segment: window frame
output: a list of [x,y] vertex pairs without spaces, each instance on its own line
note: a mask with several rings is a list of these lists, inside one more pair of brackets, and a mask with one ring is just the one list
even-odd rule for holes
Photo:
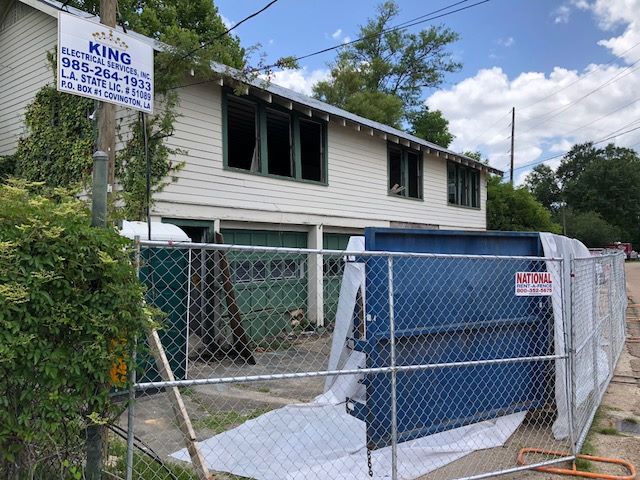
[[[457,163],[449,160],[446,166],[446,183],[447,181],[446,193],[447,205],[457,207],[478,210],[482,210],[481,199],[481,171],[475,168]],[[450,201],[450,190],[451,184],[450,180],[451,168],[454,172],[455,202]],[[463,202],[465,196],[467,204]],[[474,206],[474,199],[476,203]]]
[[[424,194],[425,158],[422,151],[394,143],[388,141],[387,146],[387,193],[389,196],[417,201],[424,201]],[[392,192],[391,177],[391,153],[393,150],[400,152],[400,172],[405,188],[399,193]],[[408,196],[409,188],[409,183],[408,178],[409,172],[408,163],[409,165],[408,154],[410,153],[418,156],[418,183],[419,197]]]
[[[237,96],[233,94],[232,90],[224,88],[222,92],[222,136],[223,158],[223,169],[247,174],[325,186],[329,185],[328,158],[328,124],[325,120],[309,116],[295,110],[290,110],[274,103],[270,103],[250,95]],[[253,103],[257,106],[257,134],[256,139],[258,146],[258,158],[259,170],[253,171],[231,166],[228,162],[228,101],[229,95]],[[289,115],[291,132],[291,151],[293,159],[293,176],[286,176],[269,173],[267,127],[267,109],[273,110],[283,114]],[[300,136],[300,120],[312,122],[319,124],[321,128],[321,150],[320,154],[321,160],[321,181],[302,178],[302,166]]]

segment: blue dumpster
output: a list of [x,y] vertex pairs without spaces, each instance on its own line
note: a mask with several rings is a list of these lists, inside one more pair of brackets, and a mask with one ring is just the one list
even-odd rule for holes
[[[514,280],[516,271],[546,272],[545,261],[494,259],[393,257],[393,292],[397,366],[430,365],[551,355],[553,351],[553,315],[550,297],[515,296]],[[542,407],[553,401],[553,363],[546,361],[524,361],[494,364],[450,366],[397,372],[397,428],[399,442],[405,441],[503,415]],[[539,257],[543,255],[539,234],[526,232],[479,232],[369,228],[365,230],[365,246],[367,251],[375,251]],[[389,278],[387,257],[363,257],[366,264],[365,329],[355,328],[355,332],[366,331],[363,336],[354,340],[355,349],[366,353],[368,368],[390,366]],[[367,445],[370,450],[391,444],[391,379],[389,373],[365,375],[366,402],[347,401],[348,412],[367,423]]]

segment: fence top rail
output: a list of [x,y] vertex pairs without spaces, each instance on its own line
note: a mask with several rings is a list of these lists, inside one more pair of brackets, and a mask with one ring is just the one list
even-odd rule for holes
[[414,252],[378,251],[357,251],[322,249],[260,246],[206,243],[159,241],[140,240],[140,246],[173,249],[191,249],[229,251],[234,251],[283,253],[339,255],[353,257],[391,257],[430,258],[450,258],[492,260],[521,260],[540,261],[563,262],[562,257],[517,256],[454,254],[424,253]]
[[598,255],[589,257],[580,257],[571,259],[575,262],[595,262],[603,260],[612,260],[626,258],[625,252],[617,252],[615,253],[610,253],[602,255]]

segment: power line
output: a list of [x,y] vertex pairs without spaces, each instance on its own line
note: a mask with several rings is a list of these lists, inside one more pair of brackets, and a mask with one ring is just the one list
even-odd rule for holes
[[[590,75],[602,69],[603,65],[604,66],[612,65],[616,60],[612,60],[602,65],[597,65],[595,68],[567,85],[524,107],[519,108],[520,112],[521,111],[528,109],[535,105],[565,90],[588,77]],[[640,41],[628,49],[622,52],[617,56],[620,57],[624,55],[635,48],[640,45]]]
[[[640,125],[622,132],[620,130],[640,121],[640,118],[633,121],[628,123],[616,130],[608,134],[605,138],[592,142],[593,145],[597,145],[605,142],[620,136],[625,135],[634,131],[640,130]],[[548,157],[521,165],[515,168],[515,170],[521,170],[521,169],[541,164],[546,162],[552,160],[562,157],[570,151],[566,151],[561,153]]]
[[640,62],[640,59],[631,64],[608,80],[589,92],[575,100],[564,106],[559,107],[559,108],[538,116],[532,117],[526,120],[527,122],[537,118],[542,118],[542,120],[526,129],[523,133],[527,132],[549,120],[556,117],[567,110],[598,91],[640,69],[640,65],[627,72],[631,67]]
[[[439,15],[434,14],[466,2],[467,0],[463,0],[407,21],[396,26],[385,29],[378,33],[357,38],[348,42],[342,43],[316,51],[303,55],[291,58],[294,62],[301,60],[337,49],[368,39],[376,38],[384,34],[406,29],[407,28],[424,23],[475,7],[482,4],[487,3],[492,0],[482,0],[470,5],[446,12]],[[257,72],[274,68],[281,65],[277,63],[251,70]],[[423,19],[417,21],[417,19]]]
[[627,103],[601,116],[594,120],[572,130],[568,132],[565,136],[573,133],[593,124],[618,112],[627,108],[635,104],[640,101],[640,97],[637,97],[629,103]]
[[209,46],[229,33],[247,21],[255,17],[260,14],[266,10],[279,0],[272,0],[259,10],[255,12],[244,18],[210,40],[208,40],[179,58],[179,60],[183,60],[192,55],[198,51],[203,49]]

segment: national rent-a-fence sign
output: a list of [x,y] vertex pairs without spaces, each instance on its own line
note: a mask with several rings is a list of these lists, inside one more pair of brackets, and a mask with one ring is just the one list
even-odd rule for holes
[[152,113],[154,92],[153,51],[152,47],[132,37],[107,26],[89,21],[60,11],[58,25],[57,86],[60,91],[120,105],[148,113]]

